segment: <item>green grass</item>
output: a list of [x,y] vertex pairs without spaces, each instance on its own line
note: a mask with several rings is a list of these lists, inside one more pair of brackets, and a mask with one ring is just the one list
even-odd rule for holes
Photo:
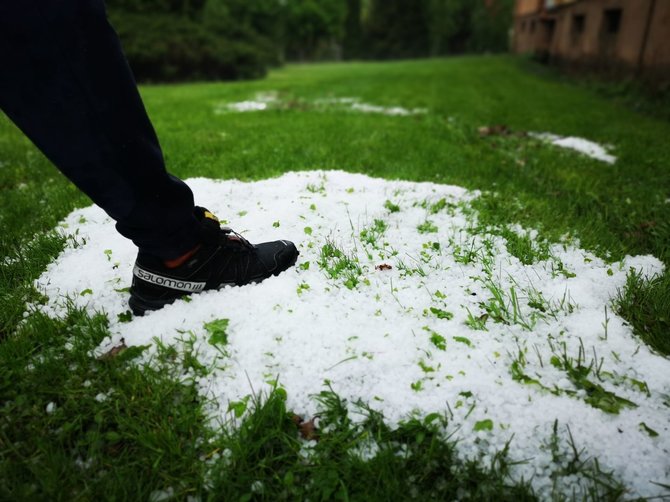
[[663,276],[647,282],[637,273],[629,273],[626,286],[620,291],[615,302],[615,307],[617,312],[632,323],[650,346],[661,354],[670,354],[670,274],[667,273]]
[[616,79],[609,76],[596,73],[578,73],[566,72],[552,66],[534,64],[530,59],[526,64],[527,71],[554,81],[562,81],[571,85],[576,85],[592,91],[599,95],[604,97],[611,101],[626,107],[631,110],[646,114],[666,121],[670,119],[670,88],[667,82],[661,83],[641,80],[629,77]]
[[[485,191],[475,204],[481,222],[507,237],[510,251],[528,264],[546,255],[545,242],[554,242],[566,234],[579,238],[582,246],[614,261],[628,254],[653,254],[670,265],[670,125],[540,71],[512,57],[469,57],[443,60],[291,66],[275,71],[263,81],[223,84],[213,83],[142,87],[142,93],[164,150],[169,169],[179,177],[200,176],[249,180],[279,175],[288,170],[341,169],[389,178],[450,183]],[[416,493],[418,498],[449,499],[462,488],[480,499],[531,498],[527,486],[509,484],[503,451],[492,465],[483,466],[456,461],[452,444],[439,435],[441,416],[428,423],[410,421],[390,430],[373,411],[364,407],[365,421],[354,425],[336,395],[322,394],[323,422],[332,424],[304,462],[297,430],[279,389],[269,396],[253,398],[251,413],[238,429],[216,434],[205,426],[203,405],[191,382],[177,383],[174,377],[189,368],[203,373],[194,357],[164,346],[153,369],[136,367],[129,355],[110,360],[96,360],[89,353],[106,334],[105,320],[74,311],[62,322],[31,314],[24,323],[24,303],[41,301],[31,284],[64,244],[51,230],[70,210],[90,203],[3,116],[0,120],[0,350],[0,499],[147,499],[152,491],[171,488],[180,500],[188,495],[245,500],[275,496],[286,499],[385,499],[399,493]],[[655,350],[669,355],[670,280],[667,275],[648,283],[633,275],[615,303],[618,311]],[[613,145],[620,162],[611,166],[516,135],[479,138],[478,126],[503,124],[515,131],[543,131],[584,137]],[[429,109],[426,115],[395,117],[312,110],[305,103],[328,96],[355,96],[372,104]],[[218,103],[251,99],[256,92],[272,90],[298,107],[248,114],[213,114]],[[322,268],[342,280],[358,280],[357,264],[350,264],[332,248],[323,254]],[[540,230],[536,241],[509,233],[509,222]],[[374,440],[383,452],[367,463],[354,454]],[[382,226],[373,222],[365,235],[371,245],[382,238]],[[604,492],[615,498],[622,488],[610,482]],[[472,318],[471,323],[485,330],[487,318]],[[574,470],[586,470],[575,451]],[[405,455],[396,456],[393,445],[404,445]],[[484,251],[464,246],[461,255]],[[397,201],[389,200],[387,210],[396,211]],[[45,411],[50,402],[56,403],[52,414]],[[114,389],[105,401],[95,398]]]
[[205,468],[198,458],[208,452],[207,431],[202,430],[203,415],[195,387],[178,383],[178,373],[168,357],[147,369],[127,362],[140,351],[131,349],[114,358],[92,358],[90,353],[107,334],[105,316],[99,315],[91,318],[73,309],[66,320],[54,321],[42,315],[34,315],[0,346],[0,394],[2,398],[0,417],[0,497],[4,500],[38,500],[42,499],[87,500],[100,496],[121,499],[147,499],[152,490],[171,485],[177,478],[184,487],[183,494],[201,490]]

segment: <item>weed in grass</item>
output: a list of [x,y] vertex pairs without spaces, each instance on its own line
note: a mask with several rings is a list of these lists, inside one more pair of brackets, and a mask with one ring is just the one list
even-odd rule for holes
[[440,350],[445,351],[447,347],[446,338],[426,326],[425,325],[422,329],[427,332],[428,332],[430,341],[434,346]]
[[[556,320],[560,312],[573,313],[575,306],[571,301],[567,287],[560,301],[551,302],[545,298],[542,292],[536,289],[532,284],[526,287],[525,291],[527,298],[527,304],[533,311],[529,314],[534,323],[536,320],[543,319],[550,317]],[[512,280],[516,285],[516,281]]]
[[492,431],[494,425],[491,419],[484,419],[484,420],[478,421],[474,424],[473,429],[473,431],[477,432],[480,431]]
[[379,219],[375,219],[373,223],[370,227],[361,230],[360,235],[360,240],[365,244],[372,246],[373,248],[377,248],[380,237],[381,238],[388,228],[388,224],[383,220]]
[[454,214],[453,213],[457,206],[455,204],[448,202],[444,197],[438,201],[434,203],[429,206],[429,212],[432,214],[436,214],[446,209],[449,209],[450,214]]
[[561,275],[568,279],[576,277],[576,274],[567,270],[562,262],[554,257],[551,257],[552,277],[553,278],[557,277]]
[[551,309],[556,313],[562,311],[568,314],[572,314],[579,306],[575,303],[574,303],[569,292],[566,288],[560,301],[555,302],[555,306]]
[[[544,443],[542,447],[550,451],[552,458],[552,464],[548,467],[552,470],[553,494],[561,494],[565,492],[565,487],[561,485],[565,480],[569,485],[577,481],[583,494],[583,500],[621,500],[626,491],[625,487],[614,477],[613,473],[601,469],[597,459],[585,457],[584,450],[578,448],[568,425],[566,425],[567,440],[563,441],[559,433],[558,420],[554,420],[552,435]],[[568,499],[565,495],[561,495],[560,500]]]
[[428,251],[439,253],[441,250],[441,246],[439,242],[427,242],[421,245],[424,250],[430,250]]
[[585,355],[583,346],[580,345],[578,356],[574,359],[568,356],[566,347],[564,343],[562,353],[553,355],[550,360],[551,364],[556,368],[565,372],[570,381],[579,389],[585,391],[584,401],[590,405],[607,413],[617,414],[624,408],[637,408],[636,404],[605,389],[599,384],[588,378],[592,373],[595,377],[599,370],[596,364],[596,360],[592,360],[588,366],[585,365]]
[[536,294],[532,296],[529,296],[528,302],[528,306],[539,311],[543,313],[548,313],[548,303],[543,298],[541,293],[538,295]]
[[401,209],[399,205],[389,200],[386,200],[384,204],[384,208],[385,208],[391,213],[401,212],[400,211]]
[[222,347],[228,345],[228,335],[227,331],[229,324],[229,319],[219,319],[207,323],[203,326],[209,335],[208,343],[216,347]]
[[474,330],[478,330],[487,331],[486,324],[487,319],[488,321],[489,314],[487,313],[477,316],[473,315],[469,308],[466,307],[467,315],[468,313],[465,323],[469,327]]
[[332,241],[328,240],[321,248],[320,257],[318,264],[320,268],[324,271],[329,278],[334,279],[341,280],[347,289],[354,289],[359,283],[362,270],[355,256],[349,256],[337,247]]
[[538,379],[533,378],[529,376],[523,371],[523,367],[519,361],[515,360],[510,367],[510,372],[513,379],[518,382],[522,383],[526,385],[536,385],[542,388],[545,388]]
[[524,372],[527,362],[524,352],[521,348],[518,348],[517,354],[510,367],[510,374],[515,381],[528,385],[536,385],[541,388],[546,389],[538,379],[531,377]]
[[446,198],[442,198],[434,203],[428,199],[415,203],[414,206],[420,207],[427,210],[429,214],[436,214],[448,208],[450,214],[452,214],[457,207],[457,205],[447,201]]
[[433,315],[439,319],[448,320],[453,319],[454,315],[453,313],[436,307],[432,307],[424,310],[424,315],[428,315],[429,313]]
[[529,331],[533,331],[538,319],[545,317],[541,311],[534,310],[527,315],[523,312],[518,294],[516,288],[513,286],[506,290],[490,278],[484,279],[480,279],[493,296],[487,301],[479,304],[488,316],[496,322],[506,324],[516,324]]
[[[156,357],[163,365],[168,366],[181,367],[184,375],[191,375],[202,378],[206,377],[215,369],[225,369],[226,365],[221,365],[220,360],[212,361],[211,366],[207,366],[201,363],[198,357],[198,337],[190,330],[188,331],[178,331],[180,335],[177,339],[179,345],[166,345],[159,338],[154,338],[153,342],[156,348]],[[216,346],[220,353],[227,359],[229,353],[222,347],[224,344],[221,340]],[[190,380],[193,384],[193,379],[188,377],[184,380]],[[132,346],[127,350],[132,350]]]
[[463,248],[459,245],[452,243],[450,246],[455,261],[464,265],[468,265],[476,262],[481,253],[481,247],[474,248],[476,244],[474,238],[468,247]]
[[638,424],[641,430],[642,430],[646,433],[651,437],[657,437],[659,436],[658,432],[657,432],[648,426],[643,422],[642,422]]
[[467,345],[468,347],[472,347],[473,345],[470,339],[466,337],[462,336],[455,336],[453,337],[454,341]]
[[249,399],[251,398],[251,395],[247,395],[238,401],[230,401],[228,405],[227,411],[233,414],[234,418],[237,419],[241,418],[247,410],[248,406]]
[[130,310],[126,310],[126,311],[117,315],[117,318],[119,322],[126,323],[131,321],[133,317],[132,313]]
[[434,223],[427,219],[422,223],[417,226],[417,228],[418,232],[423,234],[428,233],[434,233],[438,232],[438,228]]
[[525,265],[531,265],[540,261],[547,260],[550,256],[548,242],[537,237],[525,233],[521,235],[507,228],[503,228],[499,232],[502,237],[506,239],[506,246],[509,253],[516,257]]
[[421,265],[414,266],[407,265],[402,259],[398,258],[396,264],[396,268],[401,272],[401,276],[405,277],[412,276],[416,274],[422,277],[426,277],[427,274]]
[[431,373],[435,371],[435,368],[429,365],[424,361],[420,360],[418,364],[421,369],[424,373]]
[[325,195],[326,191],[325,190],[325,185],[326,184],[322,183],[318,185],[313,184],[309,184],[306,186],[306,190],[311,193],[316,194],[320,194]]

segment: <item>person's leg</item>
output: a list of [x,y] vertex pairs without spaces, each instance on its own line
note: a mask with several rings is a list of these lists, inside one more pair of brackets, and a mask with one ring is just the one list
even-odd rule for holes
[[284,240],[253,245],[220,225],[212,214],[194,205],[192,192],[186,185],[166,172],[160,147],[115,34],[107,21],[102,0],[0,0],[0,107],[63,173],[116,220],[119,232],[132,240],[140,248],[135,264],[129,302],[136,315],[159,309],[185,295],[228,285],[241,285],[260,281],[284,271],[295,263],[298,253],[294,244]]
[[115,220],[120,233],[134,242],[142,251],[163,259],[178,257],[199,243],[201,228],[195,217],[192,191],[184,183],[166,172],[160,147],[115,33],[107,21],[103,0],[0,0],[0,108],[62,172]]

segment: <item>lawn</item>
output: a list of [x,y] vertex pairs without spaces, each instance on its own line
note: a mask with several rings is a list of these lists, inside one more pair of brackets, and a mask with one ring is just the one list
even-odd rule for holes
[[[580,402],[604,427],[628,419],[653,447],[666,449],[669,430],[633,417],[628,402],[669,412],[667,373],[640,377],[650,372],[640,367],[636,378],[624,369],[615,335],[641,349],[630,355],[635,363],[663,369],[669,352],[670,279],[668,273],[649,280],[628,271],[626,255],[652,255],[667,266],[670,263],[670,124],[641,114],[555,78],[525,61],[509,57],[473,57],[425,61],[286,66],[257,82],[146,86],[141,89],[162,144],[169,169],[178,176],[251,181],[276,178],[289,171],[309,171],[263,184],[222,186],[221,194],[235,190],[237,200],[219,200],[202,185],[202,196],[234,227],[246,230],[258,241],[262,232],[303,241],[300,266],[291,279],[291,308],[313,325],[342,319],[318,308],[316,314],[305,307],[346,304],[356,324],[366,327],[366,297],[395,291],[384,275],[381,279],[373,264],[391,263],[398,293],[383,303],[386,323],[406,323],[425,338],[419,368],[425,375],[395,393],[407,393],[422,413],[396,415],[375,400],[353,404],[355,395],[328,375],[303,373],[310,384],[301,387],[303,396],[282,380],[293,368],[304,371],[295,350],[277,349],[279,377],[256,394],[240,392],[223,404],[201,390],[211,376],[214,358],[199,341],[215,347],[224,362],[253,348],[235,336],[246,328],[231,312],[205,327],[199,316],[200,331],[190,327],[160,343],[151,338],[177,317],[189,316],[189,303],[181,302],[165,316],[128,321],[107,306],[123,299],[127,283],[112,286],[119,290],[111,304],[102,299],[95,314],[99,288],[82,286],[63,308],[44,278],[76,274],[91,246],[72,233],[103,218],[95,212],[75,213],[65,231],[52,231],[74,209],[91,203],[65,180],[5,118],[0,120],[0,201],[2,264],[0,288],[0,492],[4,498],[614,498],[638,494],[667,494],[668,466],[658,466],[662,475],[633,486],[627,474],[595,456],[573,439],[569,423],[555,423],[543,450],[553,465],[549,486],[520,477],[526,459],[511,454],[514,439],[498,432],[498,424],[477,413],[471,391],[431,410],[432,374],[455,377],[436,365],[443,347],[457,346],[457,361],[477,357],[464,350],[486,345],[486,336],[515,336],[500,359],[510,364],[505,372],[522,393]],[[517,277],[553,270],[544,283],[569,280],[578,267],[570,261],[573,252],[602,273],[604,338],[581,350],[544,346],[550,325],[573,314],[568,300],[562,311]],[[617,161],[612,165],[557,147],[527,135],[529,131],[581,137],[610,147]],[[374,351],[386,343],[383,337],[350,355],[358,360],[370,360],[370,378],[395,374]],[[481,289],[441,274],[447,261],[481,274]],[[329,170],[359,173],[388,180],[449,184],[479,193],[370,181]],[[480,312],[463,299],[456,302],[471,316],[461,319],[448,298],[463,292],[487,294]],[[494,282],[495,256],[519,268],[515,285]],[[137,333],[132,346],[116,356],[101,356],[100,346],[119,341],[118,333]],[[101,241],[105,261],[132,259],[132,250]],[[283,322],[282,301],[257,304],[270,324]],[[237,112],[229,104],[271,98],[265,111]],[[294,211],[257,209],[265,200],[297,201]],[[403,297],[403,284],[429,289],[425,312],[420,297]],[[439,332],[440,322],[453,322],[470,329],[446,339]],[[299,426],[294,411],[306,420],[319,413],[317,442],[308,424]],[[207,297],[193,299],[198,314],[217,312]],[[253,300],[243,287],[234,299],[238,313]],[[453,429],[465,425],[475,427],[476,446]],[[488,454],[475,459],[462,454],[489,441]],[[211,410],[220,410],[232,421],[212,428]],[[60,260],[51,275],[42,275],[66,246],[72,260]],[[349,100],[372,107],[372,114],[351,109]],[[414,113],[389,115],[380,107],[400,107]],[[286,343],[313,344],[290,331]],[[600,363],[608,346],[617,356]],[[265,326],[250,321],[261,340]],[[564,374],[567,384],[548,374],[555,370]],[[280,286],[257,286],[282,295]],[[304,359],[319,359],[304,348]],[[336,368],[346,377],[346,361]]]

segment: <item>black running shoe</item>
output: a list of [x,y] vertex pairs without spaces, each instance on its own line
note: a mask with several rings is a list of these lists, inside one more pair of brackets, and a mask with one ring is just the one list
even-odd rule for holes
[[140,316],[147,311],[157,310],[181,297],[206,290],[217,289],[227,285],[242,285],[261,281],[273,275],[277,275],[295,264],[299,252],[292,242],[282,240],[254,245],[227,227],[221,227],[216,217],[203,208],[196,207],[196,214],[203,227],[204,242],[186,262],[175,268],[167,268],[161,259],[141,252],[138,254],[134,268],[129,304],[134,314]]

